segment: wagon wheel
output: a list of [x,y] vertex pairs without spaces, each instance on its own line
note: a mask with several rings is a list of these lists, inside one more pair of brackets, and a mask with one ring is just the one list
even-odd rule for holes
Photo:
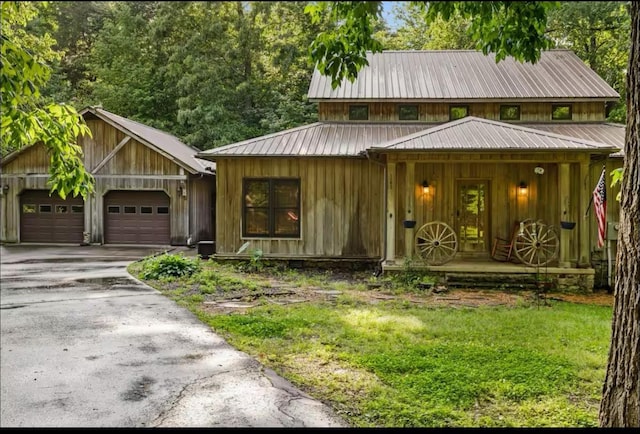
[[526,220],[522,222],[514,240],[514,253],[522,263],[532,266],[545,266],[556,258],[559,251],[559,239],[555,228],[539,221]]
[[453,259],[457,250],[457,237],[452,228],[443,222],[436,221],[427,223],[418,229],[415,238],[415,249],[417,256],[430,265],[441,265]]

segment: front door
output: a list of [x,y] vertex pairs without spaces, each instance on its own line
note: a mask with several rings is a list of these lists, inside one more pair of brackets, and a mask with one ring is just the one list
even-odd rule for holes
[[459,252],[488,252],[488,218],[489,182],[485,180],[459,180],[457,183],[457,230],[459,241]]

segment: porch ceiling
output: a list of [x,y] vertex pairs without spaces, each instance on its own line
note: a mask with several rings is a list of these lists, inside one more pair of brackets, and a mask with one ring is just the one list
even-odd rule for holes
[[541,130],[474,117],[467,117],[399,138],[380,145],[370,147],[372,152],[405,151],[498,151],[504,150],[515,151],[587,151],[601,153],[607,153],[620,150],[616,146]]

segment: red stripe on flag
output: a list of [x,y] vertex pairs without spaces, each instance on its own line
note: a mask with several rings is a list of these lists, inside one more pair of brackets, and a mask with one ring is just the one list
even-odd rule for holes
[[593,199],[595,212],[598,225],[598,241],[597,245],[599,248],[604,246],[605,233],[606,227],[606,195],[605,172],[605,168],[603,167],[602,173],[596,186],[593,192]]

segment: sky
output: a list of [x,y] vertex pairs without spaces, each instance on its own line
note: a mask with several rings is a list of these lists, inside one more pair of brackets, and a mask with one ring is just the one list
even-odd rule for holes
[[382,1],[383,11],[383,16],[388,25],[391,30],[397,30],[398,24],[393,15],[392,10],[395,3],[400,3],[400,1]]

